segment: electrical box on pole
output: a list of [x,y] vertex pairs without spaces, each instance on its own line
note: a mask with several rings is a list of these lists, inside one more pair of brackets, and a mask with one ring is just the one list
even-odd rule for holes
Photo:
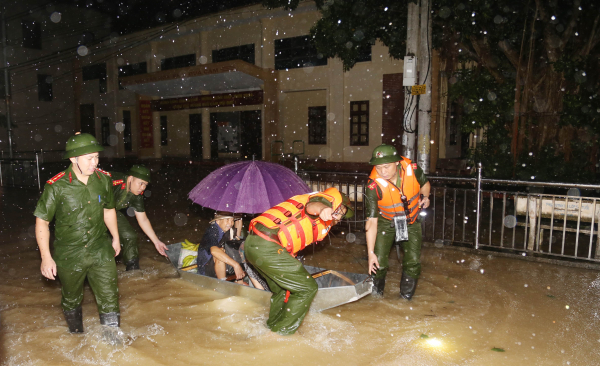
[[403,86],[412,86],[416,85],[417,72],[416,67],[417,69],[417,57],[413,56],[404,56],[403,82]]

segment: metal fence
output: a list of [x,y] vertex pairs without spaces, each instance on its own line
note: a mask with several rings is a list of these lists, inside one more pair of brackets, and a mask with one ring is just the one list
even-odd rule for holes
[[[424,239],[438,246],[449,245],[467,246],[477,249],[484,248],[527,255],[532,254],[558,258],[600,262],[600,252],[598,224],[600,217],[600,198],[596,197],[600,191],[600,185],[483,179],[480,167],[476,178],[467,178],[428,176],[431,185],[431,206],[422,212],[421,221]],[[304,179],[312,190],[322,190],[332,186],[347,194],[354,205],[356,214],[352,221],[347,222],[350,230],[363,231],[365,220],[365,206],[363,194],[368,178],[367,174],[336,173],[307,171],[298,171],[299,176]]]
[[36,153],[35,159],[0,159],[0,186],[5,187],[36,187],[41,191],[40,168],[40,164],[39,157]]

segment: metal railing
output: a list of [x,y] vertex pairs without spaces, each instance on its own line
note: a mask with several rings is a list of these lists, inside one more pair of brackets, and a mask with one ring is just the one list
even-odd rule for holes
[[[505,251],[526,255],[531,254],[566,259],[600,262],[600,235],[598,228],[600,217],[600,198],[592,196],[600,190],[600,185],[502,180],[482,178],[480,166],[476,178],[428,176],[431,185],[431,206],[423,212],[421,218],[424,240],[432,242],[437,246],[454,245]],[[356,215],[348,224],[351,230],[364,231],[365,209],[363,194],[368,178],[367,173],[337,173],[310,171],[298,171],[299,176],[315,191],[335,187],[348,195],[354,206]],[[588,196],[582,196],[579,190],[587,190]],[[556,192],[542,193],[541,189],[549,189]]]
[[38,190],[41,190],[40,167],[39,169],[40,163],[38,154],[35,154],[35,159],[0,159],[0,186],[5,187],[5,186],[16,187],[33,187],[37,186]]

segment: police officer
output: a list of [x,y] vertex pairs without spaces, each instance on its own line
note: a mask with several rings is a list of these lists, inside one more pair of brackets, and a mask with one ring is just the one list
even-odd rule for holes
[[429,207],[430,184],[422,170],[408,159],[399,155],[393,146],[383,144],[374,149],[370,163],[374,167],[371,172],[365,194],[367,220],[366,225],[366,234],[368,253],[369,274],[374,273],[374,283],[373,292],[383,296],[386,276],[389,267],[388,262],[389,253],[397,235],[404,236],[408,233],[407,238],[402,239],[403,246],[402,275],[400,286],[400,297],[410,300],[414,294],[421,269],[420,259],[422,240],[422,234],[419,213],[420,209]]
[[150,170],[143,165],[133,165],[127,174],[116,172],[111,172],[112,177],[113,191],[117,213],[118,230],[122,247],[122,261],[126,264],[126,271],[140,269],[139,264],[139,252],[136,231],[132,228],[122,210],[126,209],[129,207],[133,209],[137,221],[143,231],[153,243],[158,253],[167,258],[165,251],[169,249],[163,242],[158,239],[145,212],[143,198],[143,193],[150,182]]
[[[119,327],[120,323],[116,266],[114,257],[120,252],[120,246],[112,186],[112,182],[108,173],[97,169],[99,154],[104,149],[91,134],[77,134],[67,139],[64,157],[72,162],[67,169],[47,181],[34,213],[36,217],[36,237],[42,259],[41,274],[52,281],[58,275],[62,286],[62,297],[61,304],[69,329],[70,333],[83,333],[82,313],[83,288],[86,277],[95,296],[101,324],[113,327]],[[55,219],[54,256],[49,251],[49,222]],[[112,242],[107,233],[107,227],[113,237]]]
[[310,244],[323,240],[327,235],[331,227],[344,218],[349,218],[354,215],[348,198],[335,188],[330,188],[322,192],[295,196],[273,207],[251,221],[248,236],[244,244],[246,258],[265,279],[272,293],[270,310],[267,326],[274,332],[284,335],[292,334],[297,330],[309,309],[318,288],[317,283],[295,257],[297,252]]

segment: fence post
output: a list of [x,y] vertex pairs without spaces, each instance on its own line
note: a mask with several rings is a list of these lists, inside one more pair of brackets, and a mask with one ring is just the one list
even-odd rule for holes
[[41,192],[41,183],[39,167],[39,157],[37,153],[36,154],[36,166],[37,172],[38,188]]
[[481,212],[480,213],[481,195],[481,179],[482,179],[481,175],[482,167],[481,162],[478,163],[477,172],[477,180],[476,197],[477,201],[476,206],[476,221],[475,244],[475,249],[478,249],[479,241],[480,216]]

